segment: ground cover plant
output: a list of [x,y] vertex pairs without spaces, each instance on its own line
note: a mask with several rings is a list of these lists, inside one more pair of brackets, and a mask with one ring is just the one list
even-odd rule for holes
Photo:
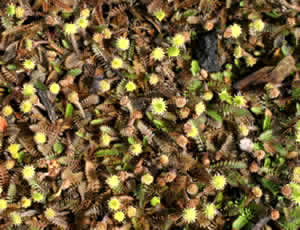
[[261,229],[297,230],[300,226],[300,163],[299,159],[300,129],[300,85],[299,68],[300,6],[298,0],[28,0],[7,0],[0,3],[0,230],[17,229],[134,230]]

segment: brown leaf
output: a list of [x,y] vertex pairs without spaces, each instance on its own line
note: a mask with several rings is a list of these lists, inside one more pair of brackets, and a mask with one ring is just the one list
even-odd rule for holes
[[3,117],[0,116],[0,132],[2,133],[7,129],[8,125],[6,121]]

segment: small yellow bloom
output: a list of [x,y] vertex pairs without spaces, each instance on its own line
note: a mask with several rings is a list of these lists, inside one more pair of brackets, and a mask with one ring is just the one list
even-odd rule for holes
[[47,208],[44,212],[45,217],[48,219],[53,219],[56,215],[56,211],[55,210],[51,208]]
[[115,189],[119,187],[120,183],[119,177],[116,175],[112,175],[114,176],[110,176],[106,181],[106,182],[111,189]]
[[149,83],[152,85],[156,85],[159,81],[159,77],[155,74],[151,74],[149,79]]
[[120,201],[116,198],[111,198],[108,202],[108,206],[111,210],[115,211],[119,209],[120,209],[121,203],[120,205]]
[[130,147],[130,151],[132,154],[137,156],[138,155],[142,153],[142,145],[139,143],[134,143],[136,144],[132,144]]
[[129,218],[134,217],[135,217],[137,212],[136,208],[132,206],[129,206],[127,209],[127,213],[128,217],[131,217]]
[[107,147],[108,146],[109,146],[112,139],[111,136],[106,133],[104,133],[101,137],[101,141],[102,145]]
[[2,112],[5,117],[6,117],[10,116],[13,112],[13,110],[11,106],[9,105],[7,105],[3,107]]
[[154,179],[152,175],[148,173],[142,176],[141,181],[143,184],[150,185],[153,181]]
[[217,190],[224,190],[225,187],[227,182],[226,179],[226,177],[222,175],[215,175],[217,176],[213,176],[212,179],[211,184],[212,182],[213,187]]
[[35,168],[32,166],[25,166],[22,172],[23,174],[24,179],[29,180],[33,178],[35,174]]
[[154,60],[159,61],[160,61],[164,58],[165,54],[163,49],[160,47],[155,48],[152,52],[151,55],[151,56]]
[[86,8],[80,11],[80,17],[82,17],[86,18],[90,16],[90,10],[87,8]]
[[117,41],[116,44],[117,48],[123,51],[128,50],[130,45],[129,39],[124,37],[120,37]]
[[6,209],[7,207],[7,201],[3,199],[0,199],[0,212]]
[[47,140],[47,138],[45,134],[41,132],[37,132],[34,136],[34,141],[38,144],[44,144]]
[[79,18],[76,22],[76,23],[80,28],[85,29],[88,27],[88,20],[86,18],[82,17],[83,18]]
[[130,92],[134,92],[132,91],[136,90],[137,86],[136,85],[133,81],[130,81],[125,85],[126,91]]
[[217,211],[216,206],[212,203],[210,204],[209,204],[205,207],[204,211],[205,215],[209,220],[213,220],[217,213]]
[[23,92],[24,96],[31,96],[35,94],[36,90],[33,85],[34,84],[26,83],[23,85]]
[[113,59],[111,63],[112,68],[115,69],[119,69],[123,67],[123,60],[120,58],[117,57],[113,58]]
[[49,87],[50,92],[53,94],[57,95],[59,93],[60,89],[60,88],[59,84],[55,83],[52,83]]
[[26,100],[22,102],[20,106],[20,110],[24,113],[29,113],[32,109],[32,104],[30,100]]
[[184,209],[182,217],[183,217],[184,222],[189,223],[187,224],[191,223],[194,223],[197,219],[197,210],[194,208],[188,208]]
[[18,144],[10,144],[10,147],[9,145],[8,150],[14,159],[18,159],[19,155],[20,145]]
[[249,27],[256,32],[262,32],[264,28],[265,25],[263,21],[261,20],[263,19],[256,19],[256,20],[251,23],[250,23]]
[[121,211],[117,211],[114,215],[114,219],[119,222],[123,222],[125,218],[125,214]]
[[23,208],[27,208],[31,206],[32,202],[32,200],[25,197],[24,196],[21,200],[21,204]]
[[200,103],[196,104],[195,109],[196,115],[199,116],[204,112],[205,112],[206,108],[205,104],[202,102],[198,102]]
[[183,35],[179,33],[175,35],[172,39],[172,45],[176,47],[182,47],[184,45],[185,41],[185,39]]
[[75,34],[77,31],[77,26],[76,24],[68,23],[66,25],[65,23],[64,30],[65,34],[70,35]]
[[34,60],[26,59],[23,64],[24,68],[28,70],[33,70],[35,67],[35,62],[33,61]]
[[16,10],[16,17],[19,19],[23,18],[25,13],[25,9],[21,7],[17,7]]
[[237,24],[233,24],[231,27],[231,33],[233,38],[237,38],[241,35],[242,31],[241,27],[239,27],[241,26]]
[[109,91],[111,86],[110,87],[110,83],[106,80],[101,80],[99,83],[99,85],[100,91],[104,93],[105,92]]
[[11,220],[14,225],[20,225],[22,223],[22,219],[19,213],[15,212],[12,212],[10,215]]

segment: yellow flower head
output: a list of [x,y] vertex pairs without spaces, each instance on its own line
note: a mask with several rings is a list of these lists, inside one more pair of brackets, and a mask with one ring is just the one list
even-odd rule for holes
[[137,86],[136,85],[133,81],[130,81],[125,85],[126,91],[130,92],[134,92],[132,91],[136,90]]
[[45,217],[48,219],[53,219],[57,214],[55,210],[51,208],[47,208],[44,212]]
[[149,79],[149,83],[152,85],[156,85],[159,81],[159,76],[158,78],[157,74],[151,74]]
[[152,112],[155,114],[160,115],[164,114],[167,110],[167,106],[166,103],[163,98],[154,98],[153,100],[152,98],[152,102],[151,104],[152,108]]
[[137,156],[138,155],[142,153],[142,145],[139,143],[134,143],[136,144],[132,144],[130,147],[130,152],[135,155]]
[[117,41],[116,44],[117,48],[123,51],[128,50],[130,45],[129,39],[124,37],[120,37]]
[[256,32],[262,32],[264,28],[265,24],[264,23],[261,19],[256,19],[256,20],[251,23],[250,23],[249,27]]
[[104,93],[105,92],[109,91],[111,86],[110,87],[110,83],[106,80],[102,80],[100,81],[99,82],[99,87],[100,91]]
[[128,217],[131,217],[129,218],[134,217],[135,217],[137,212],[136,208],[132,206],[129,206],[127,209],[127,213]]
[[210,220],[213,220],[217,213],[217,211],[216,206],[212,203],[210,204],[208,204],[204,209],[205,216]]
[[18,159],[19,155],[19,153],[20,145],[18,144],[10,144],[10,147],[9,145],[8,150],[14,159]]
[[43,202],[45,198],[45,197],[42,193],[38,192],[33,192],[32,197],[32,199],[36,202]]
[[86,18],[90,16],[90,10],[87,8],[86,8],[80,11],[80,17]]
[[119,210],[121,205],[120,202],[117,198],[112,198],[108,201],[108,205],[109,209],[110,209],[114,211],[118,210],[118,208]]
[[298,166],[294,168],[292,177],[292,181],[297,182],[295,183],[300,183],[300,166]]
[[252,56],[247,56],[246,58],[246,62],[247,66],[251,67],[255,65],[256,63],[256,58],[255,58]]
[[33,70],[35,67],[35,62],[33,60],[27,59],[23,62],[23,64],[24,68],[28,70]]
[[199,134],[198,129],[192,124],[189,131],[186,133],[187,137],[194,138],[196,138]]
[[23,18],[25,14],[25,9],[22,7],[17,7],[16,10],[16,17],[19,19]]
[[104,133],[101,137],[101,141],[102,145],[107,146],[109,146],[112,139],[111,136],[106,133]]
[[114,219],[119,222],[123,222],[125,218],[125,214],[121,211],[117,211],[114,215]]
[[110,39],[112,34],[111,30],[109,28],[105,28],[102,32],[104,36],[104,39]]
[[195,111],[198,117],[199,116],[204,112],[205,112],[206,108],[205,104],[202,102],[198,102],[200,103],[196,104],[195,109]]
[[3,107],[2,112],[5,117],[6,117],[10,116],[13,112],[13,110],[11,106],[9,105],[7,105]]
[[35,94],[36,90],[33,85],[34,84],[26,83],[23,85],[23,92],[24,96],[31,96]]
[[182,47],[184,45],[185,41],[185,39],[183,35],[179,33],[175,35],[172,39],[172,45],[176,47]]
[[148,173],[142,176],[141,181],[143,184],[150,185],[153,181],[154,179],[152,175]]
[[34,141],[38,144],[44,144],[47,140],[47,138],[45,134],[41,132],[37,132],[34,136]]
[[10,215],[11,220],[14,225],[20,225],[22,223],[22,219],[19,213],[15,212],[12,212]]
[[118,176],[116,175],[112,175],[114,176],[109,176],[111,177],[107,178],[106,182],[111,189],[115,189],[119,187],[120,183],[120,180]]
[[32,108],[32,104],[30,100],[26,100],[22,102],[20,106],[20,109],[23,113],[27,113],[31,112]]
[[60,88],[59,84],[55,83],[52,83],[49,87],[50,92],[53,94],[57,95],[59,93],[60,89]]
[[29,180],[33,178],[35,174],[35,168],[32,166],[28,165],[24,167],[22,172],[24,179]]
[[65,34],[67,35],[71,35],[76,33],[77,31],[77,26],[76,24],[68,23],[66,25],[65,23],[64,30]]
[[27,208],[31,206],[32,202],[32,200],[25,197],[24,196],[21,200],[21,204],[23,208]]
[[0,199],[0,212],[1,212],[7,208],[7,201],[3,199]]
[[114,69],[119,69],[123,67],[123,60],[121,58],[117,57],[113,58],[113,59],[111,63],[111,67]]
[[222,175],[215,175],[217,176],[213,176],[212,179],[211,184],[212,182],[213,187],[217,190],[224,190],[225,187],[227,182],[226,179],[226,177]]
[[237,38],[241,35],[242,31],[241,27],[239,27],[241,26],[237,24],[233,24],[231,27],[231,33],[233,38]]
[[86,18],[82,17],[78,19],[77,19],[76,23],[79,27],[83,29],[87,28],[88,24],[88,20]]
[[163,49],[160,47],[155,48],[152,52],[151,55],[151,57],[156,61],[161,61],[164,57],[165,54]]
[[241,58],[243,55],[243,50],[239,44],[236,48],[235,46],[234,53],[234,57],[237,58]]
[[198,214],[196,209],[194,208],[188,208],[184,209],[182,216],[182,217],[184,221],[184,222],[189,223],[187,224],[194,223],[197,219],[197,214]]
[[165,12],[161,9],[160,9],[154,13],[154,16],[160,21],[162,21],[165,17],[166,16]]

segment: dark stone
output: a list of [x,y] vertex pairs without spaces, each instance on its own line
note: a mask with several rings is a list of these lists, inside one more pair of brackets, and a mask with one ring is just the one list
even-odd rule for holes
[[192,54],[193,58],[197,60],[200,66],[209,72],[218,72],[220,69],[218,61],[218,47],[217,32],[215,31],[209,31],[211,32],[200,33],[198,34],[196,39],[192,41],[192,49],[193,47]]

